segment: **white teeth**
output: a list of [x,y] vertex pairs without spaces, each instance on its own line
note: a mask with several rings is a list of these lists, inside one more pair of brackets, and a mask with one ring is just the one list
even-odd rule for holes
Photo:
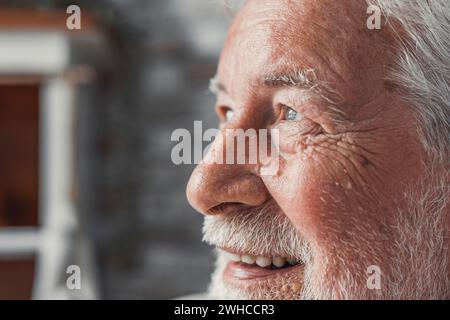
[[254,256],[247,255],[243,255],[241,259],[241,261],[247,264],[254,264],[256,260]]
[[275,257],[272,262],[274,266],[278,267],[279,268],[283,267],[285,263],[285,259],[281,257]]
[[282,268],[288,262],[291,266],[298,262],[294,259],[289,259],[278,256],[272,258],[261,256],[243,255],[241,255],[223,250],[219,250],[224,254],[224,256],[228,259],[235,262],[241,262],[247,264],[254,265],[255,263],[260,267],[264,267],[262,268],[268,267],[272,265],[277,268]]
[[237,262],[241,261],[241,259],[240,255],[232,253],[226,251],[222,251],[228,259],[233,261],[236,262]]
[[270,265],[271,265],[271,259],[267,257],[258,256],[256,260],[256,264],[261,267],[266,267]]

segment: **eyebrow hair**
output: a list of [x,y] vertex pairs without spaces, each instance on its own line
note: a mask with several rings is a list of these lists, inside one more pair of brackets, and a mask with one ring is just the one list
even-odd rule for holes
[[[273,88],[286,86],[289,87],[294,87],[311,91],[317,94],[328,103],[332,105],[338,105],[343,99],[339,93],[329,87],[325,81],[320,81],[317,77],[315,70],[312,68],[297,68],[284,72],[278,72],[267,75],[257,82],[258,85],[262,85],[266,87]],[[217,75],[210,79],[209,88],[210,91],[215,94],[224,93],[228,93],[225,85],[220,82]]]
[[[256,84],[271,88],[287,86],[290,87],[294,87],[310,91],[320,97],[327,105],[329,115],[335,124],[341,124],[345,122],[348,117],[341,107],[344,100],[343,96],[329,86],[327,82],[319,80],[314,69],[310,68],[292,68],[285,72],[275,72],[261,78]],[[216,74],[211,80],[210,78],[209,89],[213,94],[217,95],[220,93],[228,93],[225,85],[221,82]]]
[[272,74],[268,76],[264,77],[263,82],[265,86],[271,87],[288,86],[292,86],[299,87],[303,89],[312,89],[318,85],[318,81],[315,75],[314,69],[296,69],[298,70],[291,71]]
[[[266,87],[271,87],[292,86],[301,88],[306,89],[312,89],[317,86],[317,83],[310,80],[300,73],[293,74],[281,73],[277,75],[266,76],[262,80],[258,82]],[[212,93],[217,94],[221,92],[227,93],[227,90],[224,84],[220,83],[217,75],[210,79],[209,85],[209,89]]]
[[317,94],[327,102],[333,105],[339,104],[342,100],[342,96],[338,93],[329,87],[325,81],[319,81],[314,68],[297,68],[286,72],[277,73],[267,76],[263,79],[263,84],[268,87],[280,87],[285,86],[296,87],[302,89],[309,90]]

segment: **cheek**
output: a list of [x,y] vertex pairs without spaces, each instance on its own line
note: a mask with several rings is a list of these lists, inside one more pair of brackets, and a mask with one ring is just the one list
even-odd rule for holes
[[350,228],[351,221],[362,219],[366,216],[362,214],[364,210],[361,205],[362,199],[357,198],[353,184],[339,164],[319,155],[297,155],[281,161],[279,175],[268,176],[263,178],[267,188],[280,207],[306,239],[322,245],[338,239],[346,234]]

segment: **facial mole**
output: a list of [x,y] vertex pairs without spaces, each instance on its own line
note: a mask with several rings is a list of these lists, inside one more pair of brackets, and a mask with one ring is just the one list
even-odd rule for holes
[[361,163],[363,167],[367,167],[369,164],[369,160],[365,157],[364,156],[361,162]]

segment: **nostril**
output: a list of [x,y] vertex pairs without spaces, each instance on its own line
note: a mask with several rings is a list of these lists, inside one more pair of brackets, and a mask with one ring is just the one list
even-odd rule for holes
[[226,202],[215,206],[207,210],[206,214],[213,215],[221,215],[228,214],[232,212],[235,212],[239,210],[243,210],[243,209],[248,207],[248,206],[242,203],[236,202]]
[[248,172],[246,168],[238,166],[211,164],[200,164],[193,172],[187,186],[186,195],[191,206],[200,213],[208,215],[218,215],[245,211],[252,207],[256,207],[268,200],[269,194],[262,180],[258,177]]

